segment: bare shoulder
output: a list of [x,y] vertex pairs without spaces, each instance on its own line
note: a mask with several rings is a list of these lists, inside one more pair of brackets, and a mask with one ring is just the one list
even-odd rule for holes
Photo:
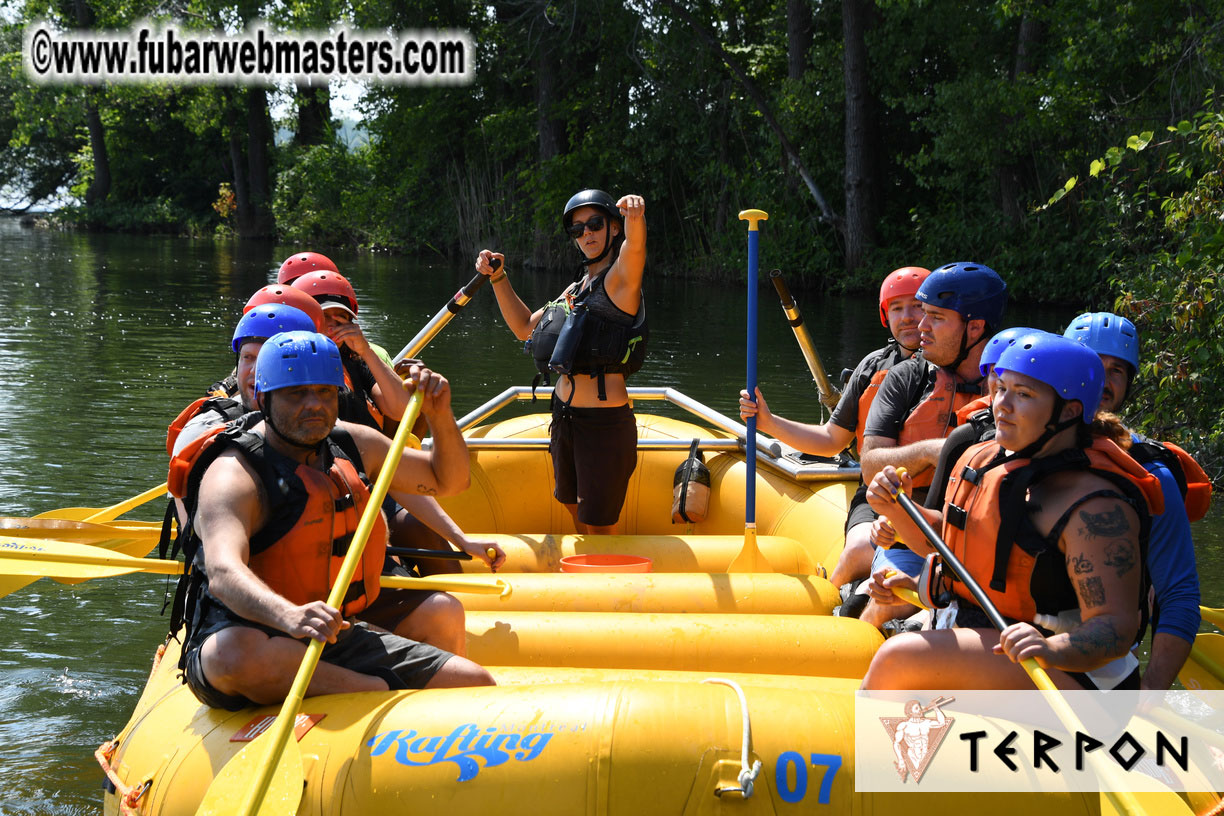
[[222,453],[207,468],[201,479],[199,498],[200,512],[207,516],[232,512],[236,514],[254,514],[251,520],[255,521],[264,503],[263,490],[258,475],[242,454],[232,449]]

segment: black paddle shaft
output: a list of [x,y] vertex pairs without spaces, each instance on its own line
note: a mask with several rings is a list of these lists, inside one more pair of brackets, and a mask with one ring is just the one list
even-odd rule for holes
[[449,550],[437,550],[395,547],[389,546],[385,549],[388,554],[405,557],[456,560],[472,560],[472,556],[464,552]]
[[943,560],[945,564],[968,588],[980,607],[997,629],[1001,632],[1007,625],[1000,613],[983,589],[951,551],[947,545],[930,525],[910,497],[902,491],[898,491],[897,500],[906,513],[918,527]]

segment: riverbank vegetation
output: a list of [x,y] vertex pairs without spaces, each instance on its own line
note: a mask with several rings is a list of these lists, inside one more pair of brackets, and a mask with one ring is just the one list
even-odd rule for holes
[[499,0],[495,2],[392,0],[190,0],[182,5],[32,0],[14,5],[22,21],[49,17],[65,28],[122,28],[173,10],[179,26],[234,30],[259,19],[285,30],[319,29],[342,23],[357,29],[464,28],[475,44],[476,81],[465,87],[370,86],[358,104],[366,139],[344,141],[328,88],[186,86],[35,87],[21,74],[21,21],[5,26],[0,44],[0,187],[8,199],[37,204],[68,191],[74,203],[55,214],[62,223],[88,228],[267,238],[320,249],[341,245],[465,258],[484,245],[503,250],[521,266],[557,267],[564,256],[556,218],[569,193],[586,186],[641,193],[647,200],[655,267],[711,280],[742,278],[743,227],[735,215],[747,206],[766,209],[762,263],[783,268],[797,288],[871,290],[883,269],[974,258],[1001,271],[1019,298],[1127,311],[1150,340],[1142,378],[1149,430],[1203,448],[1205,439],[1224,439],[1224,424],[1203,394],[1218,393],[1224,381],[1219,290],[1224,253],[1220,103],[1211,93],[1224,69],[1224,0],[1104,2],[1100,0],[659,0]]

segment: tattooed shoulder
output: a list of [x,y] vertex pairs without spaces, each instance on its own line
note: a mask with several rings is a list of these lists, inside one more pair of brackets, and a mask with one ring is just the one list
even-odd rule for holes
[[1092,513],[1085,510],[1080,510],[1079,515],[1083,525],[1082,529],[1087,535],[1103,538],[1119,538],[1124,536],[1130,531],[1131,526],[1122,504],[1116,502],[1111,508],[1099,513]]

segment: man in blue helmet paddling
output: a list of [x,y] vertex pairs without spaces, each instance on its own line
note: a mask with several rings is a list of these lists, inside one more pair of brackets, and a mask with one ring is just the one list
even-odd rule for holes
[[[184,496],[199,543],[187,581],[186,634],[182,663],[185,681],[203,703],[228,709],[279,702],[287,692],[310,638],[327,643],[306,695],[372,690],[492,684],[489,673],[462,657],[349,620],[377,598],[386,538],[385,520],[379,519],[341,609],[330,608],[324,601],[370,494],[358,473],[380,471],[391,444],[379,431],[359,426],[336,427],[339,387],[344,383],[339,352],[332,340],[313,332],[286,332],[267,339],[256,360],[255,399],[264,419],[247,430],[232,428],[216,435],[189,475]],[[404,450],[391,481],[394,489],[430,495],[453,495],[468,486],[467,450],[451,412],[449,383],[426,368],[412,371],[434,442],[431,452]]]
[[[1145,689],[1168,690],[1189,655],[1200,625],[1200,592],[1186,496],[1195,480],[1187,481],[1187,473],[1202,472],[1192,460],[1185,462],[1174,450],[1132,432],[1129,453],[1159,480],[1164,498],[1164,512],[1154,516],[1147,562],[1153,589],[1150,613],[1153,632],[1151,655],[1141,683]],[[1106,373],[1100,410],[1118,414],[1126,400],[1139,367],[1139,334],[1131,321],[1114,313],[1084,313],[1073,319],[1063,335],[1084,345],[1099,355]],[[1209,500],[1211,487],[1204,474],[1198,482]]]

